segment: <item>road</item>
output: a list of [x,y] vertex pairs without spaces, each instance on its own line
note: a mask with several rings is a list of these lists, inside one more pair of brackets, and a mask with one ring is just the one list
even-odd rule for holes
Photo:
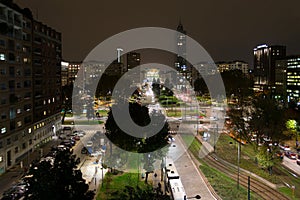
[[291,173],[292,175],[300,177],[300,165],[299,165],[295,162],[297,161],[286,157],[285,155],[282,162],[282,165],[286,167],[287,168],[292,171]]
[[[216,199],[216,198],[209,189],[213,188],[208,188],[207,184],[201,174],[199,170],[200,170],[198,166],[194,163],[191,157],[188,152],[187,148],[184,144],[179,134],[175,136],[175,141],[172,142],[168,150],[167,157],[172,159],[178,172],[188,198],[193,197],[197,195],[201,195],[201,199],[205,199],[209,200]],[[197,131],[195,123],[198,123],[198,120],[189,115],[185,115],[183,121],[177,119],[171,118],[167,118],[167,119],[172,130],[176,130],[180,129],[190,133],[196,133]],[[156,110],[165,113],[164,109],[157,103],[148,106],[150,114],[152,110]],[[187,118],[191,120],[193,119],[194,123],[185,123]],[[198,109],[198,107],[191,104],[192,107]],[[151,88],[148,89],[151,90]]]
[[[169,149],[168,156],[169,157],[175,160],[175,162],[174,163],[179,174],[183,185],[184,186],[187,197],[192,197],[197,195],[201,195],[201,199],[205,199],[209,200],[216,199],[214,195],[211,192],[207,185],[207,184],[201,175],[199,167],[196,166],[193,161],[186,149],[182,141],[179,136],[175,136],[175,140]],[[179,152],[184,152],[178,159],[177,156]]]

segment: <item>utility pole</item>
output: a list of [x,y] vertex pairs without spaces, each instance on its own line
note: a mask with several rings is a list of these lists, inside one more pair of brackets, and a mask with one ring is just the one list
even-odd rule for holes
[[240,151],[241,145],[240,147],[241,144],[239,140],[238,142],[238,153],[237,164],[238,168],[237,179],[237,189],[239,189],[239,185],[240,173]]

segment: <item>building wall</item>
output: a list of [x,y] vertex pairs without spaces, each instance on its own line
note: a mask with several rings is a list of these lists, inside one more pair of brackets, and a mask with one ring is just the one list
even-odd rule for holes
[[231,70],[235,70],[236,69],[240,70],[246,75],[248,75],[249,71],[249,68],[248,63],[241,61],[230,61],[228,62],[217,62],[216,64],[219,72],[227,71]]
[[253,49],[254,57],[254,82],[256,89],[261,90],[265,88],[274,86],[275,84],[275,72],[276,60],[283,59],[286,55],[286,48],[285,46],[277,45],[267,46],[269,45],[260,45]]
[[[39,35],[47,41],[46,45],[55,45],[54,50],[49,50],[53,46],[45,47],[34,42],[35,35],[40,34],[33,30],[36,22],[46,29],[46,25],[41,25],[41,23],[34,21],[31,15],[16,6],[0,4],[0,24],[1,28],[0,37],[0,131],[0,174],[4,172],[14,165],[19,163],[21,159],[43,142],[51,139],[52,131],[60,129],[60,117],[57,116],[61,106],[60,99],[60,65],[57,61],[61,59],[61,39],[60,34],[48,27],[46,30],[50,31],[50,35],[43,34]],[[47,111],[47,115],[40,115],[40,110]],[[59,37],[54,39],[52,33]],[[44,129],[37,128],[37,124]],[[37,103],[42,102],[41,106]]]
[[288,102],[292,102],[292,101],[296,103],[300,102],[300,56],[295,56],[287,58],[287,69],[286,73],[287,75],[286,79],[287,83],[286,90],[287,88],[287,94]]

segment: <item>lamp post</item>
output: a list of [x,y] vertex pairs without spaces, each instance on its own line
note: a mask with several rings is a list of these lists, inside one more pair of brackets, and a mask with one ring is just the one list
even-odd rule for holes
[[[238,142],[238,153],[237,157],[238,155],[237,160],[237,165],[238,169],[237,178],[237,187],[239,190],[239,186],[240,172],[240,152],[241,144],[239,139]],[[240,140],[240,133],[238,129],[238,136]]]

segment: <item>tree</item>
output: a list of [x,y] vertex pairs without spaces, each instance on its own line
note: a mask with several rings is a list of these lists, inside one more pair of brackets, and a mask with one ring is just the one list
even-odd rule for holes
[[82,177],[81,171],[77,169],[77,166],[81,161],[67,149],[65,150],[57,151],[56,155],[53,159],[40,161],[32,165],[32,166],[29,170],[27,178],[24,180],[28,183],[29,187],[25,194],[25,199],[32,200],[42,199],[45,200],[54,200],[52,199],[61,200],[69,199],[76,200],[91,200],[94,196],[94,192],[88,190],[88,186],[85,181]]
[[261,148],[260,147],[259,153],[257,155],[257,159],[258,163],[263,169],[267,169],[270,175],[272,174],[272,169],[275,163],[271,149],[265,146]]
[[[118,112],[123,112],[123,109],[126,104],[118,103],[120,104],[114,104],[112,108],[108,114],[108,118],[105,125],[107,131],[105,133],[108,139],[117,146],[127,151],[144,153],[147,152],[151,152],[156,150],[162,148],[168,144],[167,137],[169,129],[168,123],[165,119],[165,116],[161,113],[155,113],[156,115],[154,119],[158,121],[165,121],[163,128],[158,133],[151,137],[139,138],[134,137],[126,133],[118,127],[113,117],[112,113],[112,109],[114,109]],[[136,124],[140,126],[144,126],[148,125],[151,121],[148,108],[137,103],[133,102],[134,103],[129,103],[129,112],[132,119]],[[140,143],[139,147],[137,147],[136,143]]]
[[[108,139],[117,146],[122,149],[131,152],[135,152],[144,154],[142,162],[144,163],[143,167],[146,171],[146,177],[145,181],[147,182],[148,174],[152,172],[154,169],[153,163],[157,160],[161,160],[167,154],[162,149],[167,145],[169,145],[167,135],[168,137],[169,126],[162,113],[156,112],[150,114],[156,116],[152,118],[154,124],[161,121],[165,122],[163,128],[156,134],[150,137],[137,138],[130,135],[122,131],[117,125],[114,119],[112,114],[112,110],[110,110],[108,114],[108,118],[105,125],[107,131],[105,133]],[[129,112],[133,120],[137,125],[142,126],[147,126],[150,122],[150,117],[148,108],[137,103],[129,103]],[[117,154],[113,153],[110,154],[110,158],[107,159],[112,167],[117,166],[117,164],[124,163],[125,157],[120,157],[121,154],[117,152]],[[114,107],[112,109],[117,109],[117,112],[122,112],[122,107],[117,107],[120,105],[113,105]],[[118,163],[115,162],[119,159]]]
[[231,96],[233,94],[238,97],[239,101],[242,98],[246,99],[246,97],[251,96],[252,96],[253,92],[252,87],[253,89],[254,82],[250,79],[240,70],[236,69],[237,70],[231,70],[222,72],[221,74],[225,87],[227,96]]
[[195,92],[197,92],[199,94],[203,94],[208,93],[208,89],[206,84],[203,78],[202,77],[200,78],[198,77],[194,82],[194,88]]
[[73,84],[69,84],[71,85],[66,85],[62,87],[62,93],[63,103],[62,108],[63,106],[63,111],[62,124],[64,123],[65,117],[68,110],[72,110],[72,100],[73,88]]
[[265,95],[261,95],[253,99],[253,110],[251,115],[250,124],[251,130],[257,134],[257,140],[262,139],[266,136],[274,141],[279,141],[281,140],[285,137],[282,133],[285,127],[285,121],[286,123],[285,115],[286,109],[278,105],[278,103],[273,99]]

